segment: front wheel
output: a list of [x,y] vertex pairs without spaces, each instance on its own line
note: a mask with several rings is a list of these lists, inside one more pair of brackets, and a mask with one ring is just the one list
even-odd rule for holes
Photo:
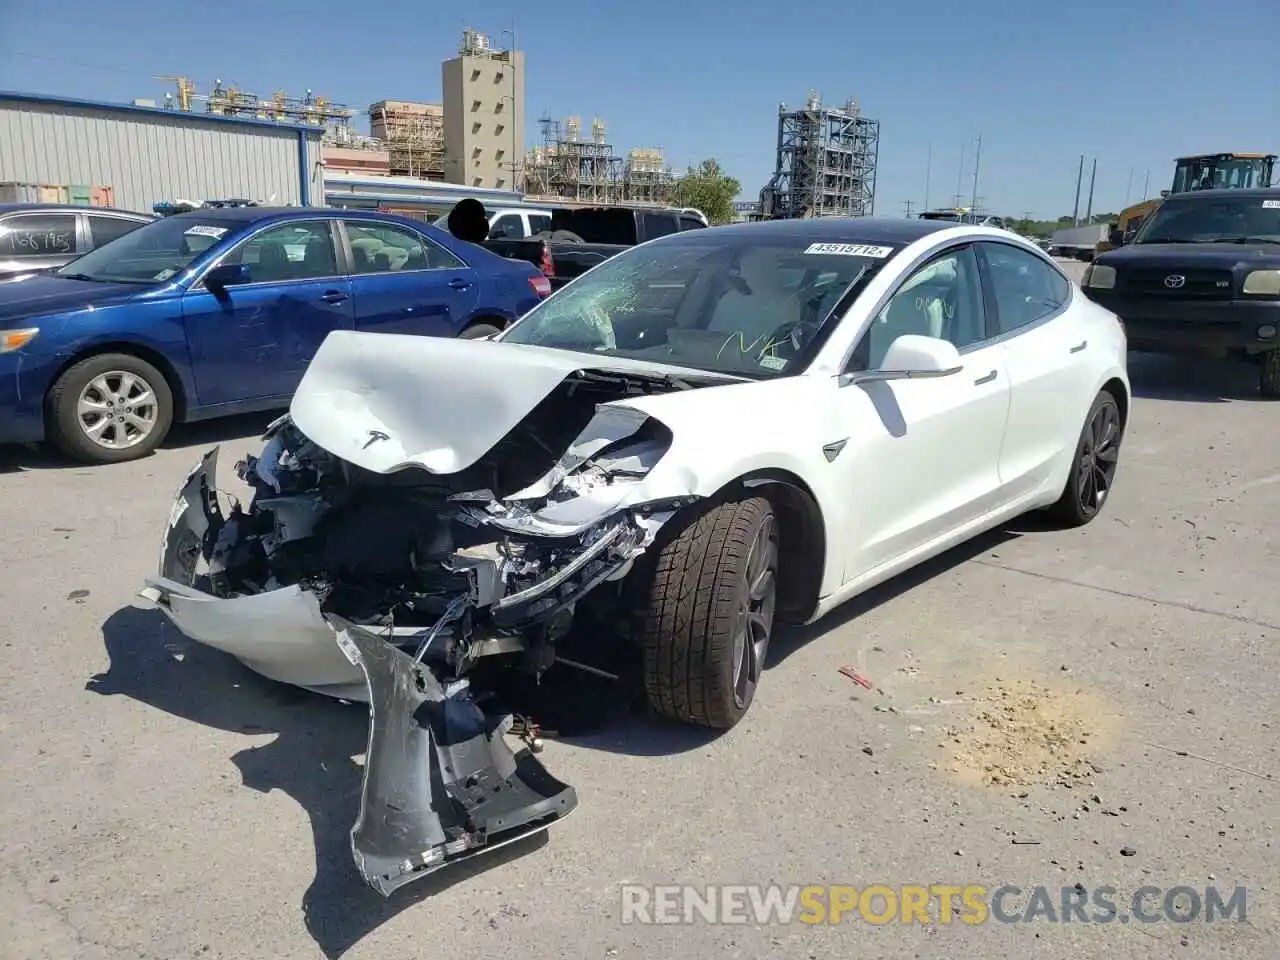
[[165,377],[151,364],[131,354],[101,354],[76,362],[60,376],[48,394],[46,418],[51,441],[64,453],[80,461],[95,464],[117,463],[141,458],[151,453],[167,435],[173,419],[173,397]]
[[1118,403],[1111,393],[1105,390],[1099,393],[1088,413],[1077,444],[1071,470],[1061,497],[1049,510],[1052,515],[1067,526],[1084,526],[1097,516],[1109,496],[1117,469],[1122,433],[1121,419]]
[[641,594],[640,631],[646,690],[653,709],[667,717],[717,729],[730,729],[747,713],[760,680],[773,626],[777,589],[778,535],[775,514],[767,499],[757,497],[721,504],[695,519],[658,554],[648,589]]
[[1266,352],[1261,357],[1259,381],[1260,393],[1263,398],[1270,399],[1280,399],[1280,349]]

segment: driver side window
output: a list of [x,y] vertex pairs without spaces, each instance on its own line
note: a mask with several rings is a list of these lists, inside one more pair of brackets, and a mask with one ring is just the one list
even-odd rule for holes
[[890,346],[898,337],[909,334],[945,339],[960,349],[986,339],[985,316],[975,256],[971,246],[947,252],[916,269],[902,284],[876,316],[865,333],[854,355],[854,369],[865,370],[879,369]]

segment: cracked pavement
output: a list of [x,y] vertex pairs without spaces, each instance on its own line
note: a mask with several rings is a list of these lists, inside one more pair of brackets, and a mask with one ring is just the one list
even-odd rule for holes
[[[0,956],[8,960],[346,957],[397,960],[447,945],[454,956],[628,958],[663,956],[769,957],[1214,958],[1270,960],[1280,954],[1280,793],[1279,592],[1280,445],[1275,443],[1278,406],[1250,398],[1249,372],[1226,365],[1134,357],[1136,397],[1116,492],[1102,517],[1081,531],[1051,531],[1029,520],[982,538],[838,611],[817,627],[778,639],[757,703],[743,725],[719,738],[632,715],[591,737],[548,741],[543,761],[580,792],[581,808],[546,837],[485,856],[383,900],[357,882],[346,842],[358,795],[365,712],[263,681],[226,658],[188,644],[156,613],[131,604],[144,575],[152,570],[173,492],[201,451],[227,436],[239,452],[269,417],[184,428],[155,458],[110,468],[73,467],[29,450],[0,450],[2,597],[9,623],[0,648],[0,758],[8,774],[0,799]],[[620,924],[620,883],[1046,884],[1248,887],[1245,923],[899,925],[641,926]],[[847,664],[875,685],[865,691],[837,671]]]

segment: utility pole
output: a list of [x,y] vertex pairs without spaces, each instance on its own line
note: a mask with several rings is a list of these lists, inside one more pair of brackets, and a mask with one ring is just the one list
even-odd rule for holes
[[924,208],[927,212],[929,206],[931,179],[932,151],[932,145],[930,141],[928,147],[926,169],[926,180],[924,196]]
[[1079,226],[1079,206],[1084,164],[1084,155],[1081,155],[1079,163],[1077,181],[1073,211],[1073,226]]
[[954,206],[959,209],[963,196],[962,185],[964,174],[966,144],[962,143],[960,154],[960,162],[957,179],[957,190],[954,196]]
[[1124,207],[1128,207],[1131,195],[1133,178],[1134,172],[1133,168],[1130,168],[1127,183],[1124,203]]
[[1096,156],[1093,160],[1091,176],[1086,213],[1086,223],[1092,225],[1092,206],[1096,176],[1097,159]]
[[1143,193],[1143,201],[1147,200],[1149,193],[1149,188],[1150,170],[1148,169],[1145,174]]
[[906,200],[904,203],[904,215],[907,219],[911,219],[914,203],[910,200]]
[[980,133],[976,139],[976,143],[975,164],[973,174],[973,183],[970,207],[972,213],[976,213],[977,209],[979,176],[982,145],[982,137]]

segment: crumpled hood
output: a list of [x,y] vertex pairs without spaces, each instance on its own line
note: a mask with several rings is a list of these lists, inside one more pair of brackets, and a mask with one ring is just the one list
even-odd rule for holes
[[105,306],[127,299],[148,288],[141,285],[80,281],[35,274],[26,278],[0,284],[0,322],[18,318],[68,312],[92,306]]
[[648,378],[714,379],[729,384],[742,379],[623,358],[595,357],[585,354],[505,342],[335,331],[327,336],[309,365],[291,403],[290,414],[295,426],[314,442],[337,457],[379,474],[416,466],[437,474],[456,474],[478,461],[568,376],[583,369]]

